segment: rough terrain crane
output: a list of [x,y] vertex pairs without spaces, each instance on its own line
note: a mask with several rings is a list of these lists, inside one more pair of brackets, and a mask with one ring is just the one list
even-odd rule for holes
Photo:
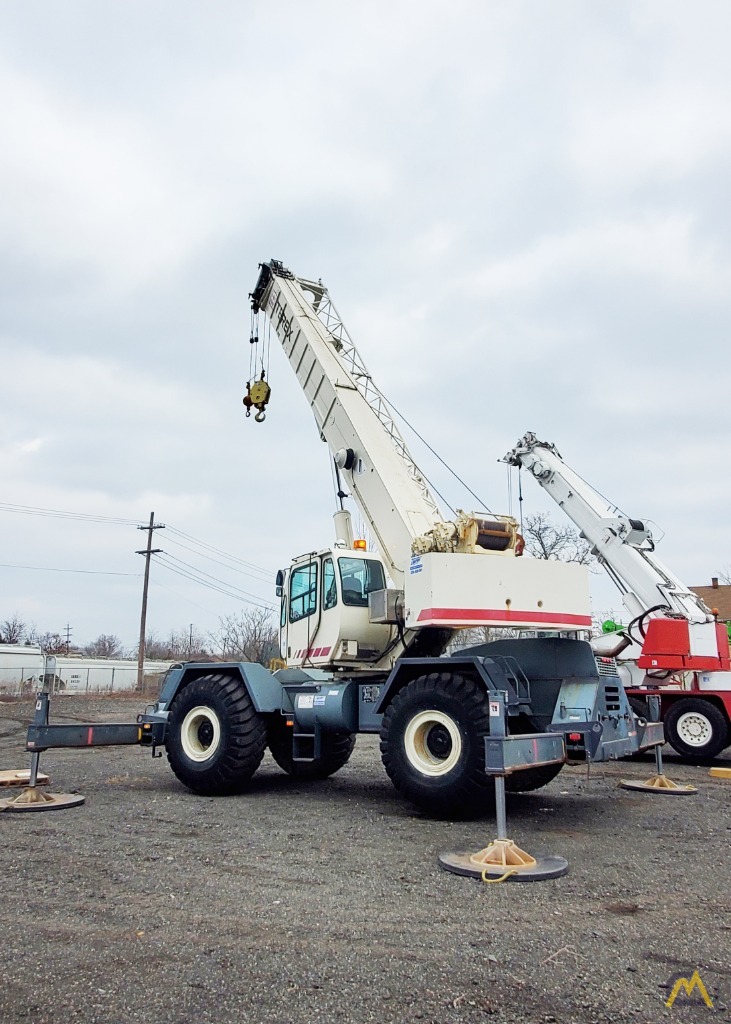
[[592,547],[594,554],[622,593],[622,600],[632,619],[627,631],[596,638],[592,643],[598,653],[613,653],[619,658],[620,672],[637,711],[645,715],[648,695],[659,695],[666,737],[677,752],[690,757],[714,757],[731,743],[731,668],[727,628],[706,604],[657,558],[651,530],[645,522],[624,516],[565,463],[555,445],[541,441],[532,433],[527,433],[505,457],[506,463],[525,469],[566,513]]
[[[83,733],[88,745],[104,742],[140,742],[165,747],[172,770],[187,787],[202,794],[234,793],[245,788],[268,747],[282,769],[301,778],[325,778],[347,763],[358,732],[379,733],[382,760],[392,782],[407,798],[434,813],[458,816],[481,809],[493,795],[492,774],[505,774],[507,790],[530,791],[548,783],[567,761],[614,759],[662,742],[662,726],[635,720],[617,675],[600,676],[589,643],[561,639],[499,641],[445,657],[444,650],[457,629],[489,625],[568,630],[590,626],[587,571],[580,566],[522,558],[522,539],[512,517],[460,512],[451,520],[443,518],[398,429],[387,401],[376,387],[322,283],[297,277],[275,260],[262,264],[251,298],[253,312],[266,314],[297,376],[336,468],[341,507],[335,514],[335,545],[302,555],[278,575],[281,651],[287,667],[273,674],[259,664],[186,664],[169,671],[158,702],[137,719],[137,738],[96,727]],[[42,708],[28,735],[28,750],[75,743],[72,727],[48,725]],[[378,551],[368,552],[354,539],[350,516],[342,502],[350,495],[377,541]],[[262,421],[270,389],[263,379],[249,383],[244,403]]]

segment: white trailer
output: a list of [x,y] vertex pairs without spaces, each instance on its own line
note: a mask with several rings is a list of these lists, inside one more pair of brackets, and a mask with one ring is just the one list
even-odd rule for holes
[[[132,691],[137,687],[137,661],[118,659],[98,659],[56,656],[56,678],[54,682],[54,691],[65,693],[109,692]],[[144,661],[144,676],[156,675],[161,676],[168,670],[173,662],[169,661]]]
[[26,692],[32,692],[38,687],[43,673],[44,659],[43,653],[40,647],[17,644],[0,644],[0,695],[16,695]]
[[[54,678],[48,681],[54,693],[66,693],[70,694],[133,691],[137,686],[137,661],[121,659],[97,659],[74,656],[56,656]],[[0,644],[0,696],[20,696],[34,693],[43,683],[45,660],[43,650],[37,646]],[[145,660],[144,667],[144,676],[162,676],[174,662]]]

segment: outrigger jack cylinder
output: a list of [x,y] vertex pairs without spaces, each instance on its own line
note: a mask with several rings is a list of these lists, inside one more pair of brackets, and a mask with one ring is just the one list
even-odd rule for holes
[[[645,781],[633,780],[623,780],[619,783],[621,788],[628,790],[652,793],[659,793],[671,795],[693,795],[697,793],[696,787],[689,785],[683,785],[676,783],[667,777],[663,771],[662,755],[661,750],[662,744],[656,744],[655,749],[656,773]],[[649,696],[648,701],[650,720],[656,722],[660,721],[660,698],[656,696]]]
[[[528,882],[556,878],[568,873],[568,863],[564,858],[551,855],[533,856],[520,848],[507,835],[505,788],[505,773],[496,774],[494,779],[496,811],[497,837],[484,848],[475,853],[460,851],[446,851],[439,854],[437,863],[445,870],[458,875],[480,878],[485,882],[518,881]],[[490,694],[491,710],[491,736],[502,737],[506,736],[506,694]],[[499,704],[499,714],[493,714],[493,706]]]

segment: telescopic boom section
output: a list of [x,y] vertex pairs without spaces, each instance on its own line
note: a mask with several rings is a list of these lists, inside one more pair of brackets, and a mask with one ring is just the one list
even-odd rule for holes
[[295,277],[277,261],[261,264],[260,275],[251,297],[253,311],[263,310],[268,316],[309,403],[322,438],[326,441],[368,526],[373,533],[395,585],[400,588],[415,539],[443,525],[439,509],[394,422],[385,399],[377,389],[322,284]]
[[507,463],[527,470],[572,520],[623,594],[625,605],[634,617],[661,605],[692,623],[712,622],[714,617],[704,603],[653,554],[654,546],[651,532],[645,523],[623,515],[570,468],[564,462],[554,444],[540,441],[534,433],[527,433],[504,458]]

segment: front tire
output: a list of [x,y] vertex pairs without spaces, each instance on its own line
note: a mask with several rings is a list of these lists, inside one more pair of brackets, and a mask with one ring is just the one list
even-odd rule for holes
[[471,817],[494,806],[494,784],[485,773],[484,738],[489,735],[489,703],[484,688],[472,680],[458,674],[432,673],[414,679],[398,692],[384,714],[380,735],[380,747],[383,764],[395,787],[413,802],[435,816]]
[[694,698],[680,700],[673,703],[663,717],[663,723],[667,740],[677,753],[686,758],[702,759],[715,757],[728,746],[731,739],[728,722],[721,710],[709,701]]
[[267,739],[265,722],[254,708],[245,686],[239,678],[219,674],[200,677],[190,683],[176,695],[171,705],[166,743],[168,761],[177,778],[188,788],[201,795],[226,795],[240,792],[245,788],[262,760]]

